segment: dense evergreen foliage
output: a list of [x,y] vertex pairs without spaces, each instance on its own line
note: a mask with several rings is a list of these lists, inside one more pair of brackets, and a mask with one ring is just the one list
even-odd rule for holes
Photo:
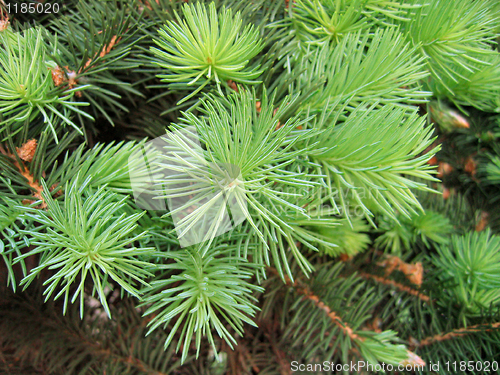
[[[391,368],[401,374],[497,373],[500,362],[500,115],[500,7],[495,0],[326,0],[186,1],[170,0],[0,1],[0,372],[4,374],[205,374],[378,373]],[[142,166],[143,156],[151,157],[148,174]]]

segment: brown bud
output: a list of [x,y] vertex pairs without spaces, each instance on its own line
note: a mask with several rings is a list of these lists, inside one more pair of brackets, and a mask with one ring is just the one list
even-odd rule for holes
[[405,274],[408,278],[409,281],[414,284],[419,286],[422,284],[423,278],[423,268],[422,263],[418,262],[416,264],[412,265],[413,266],[412,268],[407,270],[408,272],[409,273],[405,272]]
[[0,32],[6,30],[9,26],[10,23],[8,18],[3,18],[5,19],[0,20]]
[[261,111],[261,103],[262,102],[258,101],[256,103],[256,110],[259,114]]
[[65,80],[65,75],[63,70],[58,66],[55,68],[51,68],[52,79],[55,85],[58,86],[59,86],[63,84]]
[[480,232],[484,230],[488,224],[489,213],[485,211],[481,211],[481,213],[478,221],[476,225],[475,230],[476,232]]
[[231,80],[228,80],[227,82],[229,87],[236,91],[237,92],[239,92],[239,90],[235,82]]
[[430,165],[438,165],[438,161],[436,156],[431,157],[427,162]]
[[25,161],[30,162],[31,162],[34,156],[36,149],[37,145],[37,141],[36,139],[32,139],[24,143],[20,148],[16,148],[16,150],[20,158]]
[[443,191],[442,197],[443,195],[443,199],[447,200],[448,198],[449,200],[450,194],[451,194],[449,189],[448,188],[444,188]]
[[438,174],[436,175],[440,178],[441,178],[445,175],[446,175],[450,174],[453,170],[453,168],[450,164],[443,162],[439,162],[438,169],[437,168]]
[[470,126],[468,120],[456,111],[444,103],[439,101],[434,101],[429,104],[430,112],[434,121],[441,127],[441,129],[448,132],[459,128],[469,128]]
[[351,258],[348,254],[344,253],[339,255],[339,260],[343,262],[349,261]]
[[466,160],[464,168],[466,172],[470,174],[471,176],[475,176],[476,172],[477,163],[473,158],[469,156]]

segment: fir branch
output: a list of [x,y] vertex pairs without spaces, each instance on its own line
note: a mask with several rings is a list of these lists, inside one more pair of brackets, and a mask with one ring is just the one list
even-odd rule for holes
[[482,232],[469,232],[462,236],[453,235],[450,244],[438,247],[437,254],[431,260],[437,268],[437,278],[447,286],[446,290],[449,295],[463,306],[472,314],[480,314],[481,310],[493,306],[498,306],[500,302],[500,292],[497,288],[500,284],[500,237],[492,234],[490,228]]
[[401,215],[397,215],[397,222],[385,216],[379,217],[378,226],[378,232],[382,233],[375,241],[376,247],[382,247],[396,254],[400,254],[405,250],[410,250],[414,245],[423,244],[426,248],[430,248],[434,245],[448,244],[450,236],[456,231],[449,219],[443,215],[428,208],[425,213],[413,214],[408,218]]
[[[65,69],[68,78],[78,87],[85,85],[89,89],[82,92],[82,96],[90,105],[95,117],[102,115],[113,125],[116,118],[129,111],[128,107],[119,101],[122,94],[127,95],[133,104],[134,96],[142,96],[141,92],[134,88],[130,82],[132,70],[140,66],[144,62],[131,57],[136,50],[137,44],[143,36],[139,35],[142,30],[139,26],[142,16],[137,14],[132,10],[136,3],[120,0],[109,1],[78,1],[75,11],[64,14],[51,21],[50,28],[57,36],[58,43],[56,51],[52,54],[55,64],[53,68],[61,70]],[[90,127],[96,132],[96,128]]]
[[[300,279],[296,279],[292,282],[288,276],[284,276],[284,280],[287,286],[292,287],[299,295],[303,295],[303,299],[312,301],[315,306],[325,312],[329,319],[336,325],[349,337],[353,340],[359,340],[363,341],[364,339],[356,334],[353,329],[342,320],[340,316],[321,300],[320,297],[313,293],[306,284],[303,283]],[[273,268],[268,268],[269,271],[274,274],[280,276],[279,272]]]
[[[79,79],[84,72],[92,68],[104,59],[121,39],[122,38],[114,34],[108,44],[104,44],[101,51],[96,51],[94,56],[88,59],[86,63],[76,72],[72,70],[69,70],[68,66],[62,68],[58,66],[51,68],[53,81],[56,86],[66,85],[67,89],[74,89],[79,83]],[[76,94],[77,98],[82,96],[82,92],[77,92]],[[98,34],[103,33],[100,30]]]
[[[306,272],[311,272],[307,262],[294,245],[296,241],[292,240],[293,220],[299,222],[310,218],[305,208],[295,203],[303,196],[311,197],[310,190],[320,185],[318,170],[305,156],[309,147],[291,150],[301,140],[308,139],[317,134],[314,130],[297,130],[303,122],[297,117],[290,118],[276,131],[279,120],[288,109],[288,105],[283,105],[276,112],[273,103],[273,97],[269,98],[265,95],[261,98],[260,112],[256,109],[256,95],[245,91],[222,98],[211,96],[204,100],[202,110],[206,117],[198,117],[191,113],[186,114],[182,125],[175,126],[175,131],[165,138],[164,151],[157,164],[166,172],[161,182],[166,186],[163,197],[172,200],[195,194],[193,198],[176,206],[168,215],[181,215],[177,223],[178,236],[187,240],[186,245],[207,241],[207,247],[219,231],[224,232],[223,218],[226,202],[230,202],[232,210],[246,219],[266,250],[283,240],[272,235],[272,231],[286,238]],[[205,213],[214,211],[211,217],[216,218],[208,223],[204,223]],[[269,264],[268,255],[262,264]],[[290,105],[297,99],[289,98]],[[195,242],[191,236],[200,237]],[[199,137],[201,144],[194,142]]]
[[[32,221],[28,220],[20,206],[20,202],[6,197],[0,197],[0,254],[4,261],[7,273],[5,278],[8,286],[10,285],[15,292],[17,288],[17,283],[16,279],[18,275],[17,270],[13,267],[14,259],[22,255],[23,250],[29,246],[29,238],[23,234],[22,230],[32,230],[34,226]],[[26,276],[28,268],[25,262],[21,260],[20,265],[22,276]]]
[[[215,353],[217,352],[212,331],[216,331],[219,336],[232,348],[237,342],[230,332],[229,327],[239,335],[243,335],[244,322],[255,327],[254,317],[259,308],[255,306],[256,298],[251,294],[256,291],[263,292],[262,288],[247,281],[259,266],[248,262],[239,256],[234,245],[230,246],[218,240],[202,256],[200,246],[159,254],[163,260],[175,260],[158,266],[162,272],[151,282],[151,286],[144,289],[145,296],[143,305],[149,306],[143,316],[155,314],[148,324],[149,329],[148,334],[157,329],[170,327],[170,331],[164,345],[167,349],[177,333],[181,332],[176,352],[182,347],[181,362],[186,360],[192,339],[195,338],[197,358],[200,352],[202,336],[206,336]],[[172,321],[173,327],[169,325]]]
[[[16,302],[27,290],[13,295],[0,293],[0,367],[27,373],[34,369],[53,374],[155,374],[290,373],[290,361],[313,362],[326,357],[334,364],[363,359],[366,363],[426,364],[421,358],[408,351],[399,337],[418,337],[409,341],[428,362],[445,359],[451,351],[460,359],[486,360],[499,350],[500,238],[484,227],[495,228],[500,162],[497,150],[486,159],[498,134],[496,118],[488,119],[490,127],[475,124],[476,111],[466,118],[442,103],[445,97],[463,111],[469,106],[492,112],[500,109],[500,58],[497,49],[500,7],[492,0],[303,0],[205,1],[189,3],[167,0],[73,1],[51,17],[36,17],[49,31],[35,24],[10,26],[4,11],[0,16],[0,234],[1,278],[15,289],[19,285],[41,288],[25,307]],[[430,195],[444,186],[434,176],[436,164],[447,185],[464,170],[467,184],[485,188],[478,194],[465,194],[472,202],[489,200],[475,213],[459,199]],[[160,137],[167,127],[168,135],[157,140],[166,146],[154,150],[153,171],[138,170],[149,146],[144,141],[116,143],[110,138]],[[167,212],[162,205],[144,214],[136,208],[151,196],[181,202]],[[456,162],[432,157],[442,141],[456,141]],[[90,149],[72,142],[81,133],[98,135],[99,143]],[[91,115],[121,126],[113,131],[83,121]],[[398,255],[381,258],[369,244],[373,241]],[[136,194],[133,176],[156,191]],[[342,260],[366,250],[366,256],[346,262],[327,262],[341,253]],[[434,143],[432,118],[445,134]],[[428,122],[421,114],[430,95],[438,99],[428,104]],[[125,306],[118,299],[119,294],[137,297]],[[189,238],[199,242],[188,248],[183,240]],[[144,95],[139,110],[133,96]],[[426,268],[425,290],[420,288]],[[134,105],[134,113],[122,115]],[[88,102],[90,111],[79,109]]]
[[381,0],[356,0],[352,1],[338,0],[296,0],[290,10],[291,22],[297,37],[305,47],[327,44],[338,44],[351,33],[371,30],[377,25],[392,26],[395,20],[402,22],[409,21],[408,13],[412,10],[423,6],[413,1],[404,2]]
[[351,3],[335,0],[296,0],[293,7],[290,8],[290,13],[295,31],[300,39],[304,40],[305,44],[338,43],[344,36],[357,31],[370,28],[371,24],[367,22],[369,20],[361,16],[363,8],[362,2],[358,0]]
[[338,245],[334,247],[323,244],[319,246],[319,250],[333,257],[341,255],[351,257],[368,249],[371,242],[369,235],[365,232],[369,231],[370,227],[363,218],[359,217],[357,218],[353,218],[350,223],[345,219],[337,221],[339,225],[327,227],[323,222],[317,228],[320,234],[326,237],[325,240]]
[[[55,62],[48,59],[49,51],[47,40],[49,36],[44,28],[38,27],[15,33],[11,30],[7,29],[0,33],[0,42],[2,49],[0,56],[0,92],[3,99],[0,103],[0,112],[1,116],[0,131],[8,129],[10,137],[26,129],[32,121],[39,117],[43,117],[44,122],[58,143],[56,128],[61,125],[70,125],[83,135],[81,130],[71,119],[71,115],[76,113],[88,118],[93,118],[78,108],[89,103],[70,101],[75,93],[84,90],[89,86],[79,86],[72,89],[63,91],[54,85],[48,67],[54,67]],[[57,42],[53,44],[56,49]]]
[[149,173],[156,173],[156,170],[143,171],[138,168],[141,166],[142,149],[144,148],[145,139],[139,142],[120,142],[116,144],[113,141],[107,144],[101,143],[96,144],[92,149],[85,151],[85,144],[80,145],[76,150],[71,153],[66,153],[63,161],[60,166],[54,165],[51,172],[48,174],[47,181],[53,184],[64,184],[73,179],[78,175],[81,181],[87,181],[89,187],[96,189],[106,184],[106,190],[110,190],[116,193],[123,194],[132,195],[133,191],[131,183],[130,176],[133,175],[137,184],[149,182],[150,178]]
[[[304,90],[319,77],[325,77],[326,84],[319,86],[313,96],[303,103],[303,107],[310,108],[317,112],[321,112],[325,106],[341,108],[345,105],[350,112],[357,107],[362,107],[364,102],[383,104],[393,103],[401,106],[425,102],[431,93],[421,89],[421,82],[428,74],[424,68],[424,59],[419,57],[415,52],[415,48],[410,46],[398,29],[394,28],[379,29],[373,34],[365,32],[349,33],[335,48],[328,45],[316,50],[303,57],[299,57],[293,66],[295,73],[297,89]],[[376,65],[378,69],[371,69]]]
[[[318,151],[314,158],[317,162],[322,164],[327,175],[328,189],[339,198],[342,211],[349,220],[352,215],[349,204],[353,203],[361,207],[365,216],[371,223],[373,214],[369,206],[397,221],[396,212],[407,217],[423,209],[411,189],[430,190],[427,185],[408,178],[412,176],[427,180],[437,181],[432,176],[434,168],[425,162],[437,151],[437,149],[424,153],[427,147],[432,144],[432,127],[425,127],[425,120],[419,116],[416,110],[408,110],[392,105],[386,105],[378,110],[375,105],[368,107],[363,105],[356,108],[343,123],[333,126],[327,121],[313,125],[322,127],[328,125],[317,147]],[[351,202],[345,197],[349,198],[349,192],[353,193]],[[337,208],[337,202],[331,201]],[[338,110],[337,117],[342,112]]]
[[[472,72],[468,70],[457,70],[461,75],[453,81],[446,77],[439,80],[431,80],[427,85],[437,98],[446,98],[457,106],[462,112],[467,113],[465,107],[471,106],[487,112],[498,112],[500,109],[500,103],[497,97],[500,90],[500,81],[499,77],[500,71],[500,56],[497,52],[488,56],[482,57],[483,63],[470,63],[474,69]],[[461,121],[462,126],[468,124]]]
[[[370,363],[375,364],[382,362],[396,364],[411,360],[412,356],[403,345],[397,345],[392,343],[398,340],[395,332],[389,330],[381,332],[374,332],[355,329],[354,325],[358,326],[370,316],[368,311],[373,304],[373,291],[369,288],[365,288],[365,283],[360,283],[355,275],[341,277],[339,273],[343,266],[341,262],[332,267],[323,264],[314,276],[313,280],[305,286],[302,281],[294,282],[288,279],[287,285],[292,287],[299,299],[291,305],[287,303],[283,306],[288,315],[289,308],[296,311],[290,322],[287,331],[292,332],[294,340],[299,336],[310,351],[305,357],[311,358],[321,354],[331,358],[337,347],[346,348],[354,345],[364,359]],[[350,324],[338,314],[334,306],[347,308],[346,312],[350,317]],[[335,329],[340,330],[343,334],[336,338]],[[317,308],[311,309],[309,304],[302,301],[309,301]],[[349,291],[349,297],[343,298],[341,297]],[[317,293],[312,292],[314,287]],[[335,345],[330,345],[333,341]]]
[[480,332],[488,332],[495,331],[500,329],[500,321],[495,323],[483,324],[479,324],[461,328],[452,330],[452,331],[445,333],[440,333],[436,335],[424,338],[418,343],[417,347],[428,346],[434,344],[434,343],[448,340],[466,335],[475,333]]
[[258,32],[251,25],[243,26],[240,12],[233,15],[231,9],[223,9],[218,12],[213,2],[207,7],[201,3],[183,5],[183,19],[175,12],[176,22],[168,21],[166,25],[158,31],[161,37],[154,41],[161,48],[151,48],[151,52],[157,57],[155,64],[169,70],[168,74],[159,74],[158,77],[169,83],[172,88],[182,88],[187,89],[198,86],[194,91],[178,102],[179,105],[192,97],[211,82],[215,82],[219,92],[222,96],[221,84],[227,85],[228,80],[241,83],[251,84],[258,83],[255,79],[263,72],[255,66],[245,68],[250,60],[262,50],[262,43],[258,37]]
[[[104,59],[106,55],[108,55],[111,51],[117,42],[118,43],[121,39],[121,37],[116,36],[118,35],[113,35],[110,40],[108,44],[103,45],[101,52],[97,51],[94,57],[90,58],[87,61],[84,66],[80,68],[79,73],[81,73],[88,68],[94,64],[98,63],[98,62],[97,58]],[[99,34],[102,32],[100,30]]]
[[391,218],[384,216],[379,219],[379,232],[383,232],[376,238],[375,243],[376,247],[385,249],[397,254],[401,254],[405,250],[410,249],[414,238],[411,221],[404,217],[399,217],[397,222]]
[[499,64],[498,53],[492,49],[499,24],[498,19],[492,10],[491,2],[471,2],[467,0],[458,0],[451,2],[432,0],[426,6],[416,9],[409,22],[401,23],[401,29],[406,35],[408,40],[416,47],[421,55],[427,58],[426,62],[427,68],[432,76],[431,88],[438,95],[445,95],[458,104],[473,105],[486,110],[495,110],[498,105],[487,96],[493,92],[497,92],[499,88],[497,74]]
[[360,277],[373,280],[381,284],[395,287],[397,289],[418,297],[420,299],[425,302],[430,302],[430,297],[422,293],[418,290],[402,284],[390,279],[375,275],[363,272],[359,274]]
[[133,285],[138,282],[144,285],[148,285],[144,279],[153,274],[149,271],[155,268],[153,264],[139,259],[146,259],[153,254],[153,248],[134,247],[133,243],[147,234],[144,232],[134,235],[137,220],[145,213],[135,213],[128,216],[124,208],[127,197],[117,200],[115,194],[105,190],[105,186],[94,191],[88,187],[89,180],[83,181],[77,177],[65,185],[65,199],[62,206],[48,194],[44,193],[44,198],[47,205],[47,212],[30,208],[25,208],[27,216],[42,225],[33,232],[25,232],[32,237],[32,244],[37,245],[33,250],[17,258],[16,262],[35,254],[41,254],[39,266],[33,269],[21,282],[25,289],[45,268],[59,270],[46,281],[46,300],[62,285],[61,290],[56,294],[55,300],[64,295],[64,312],[66,311],[73,283],[79,283],[71,298],[71,304],[80,296],[80,313],[83,318],[85,284],[88,276],[93,282],[92,295],[97,294],[107,314],[110,314],[105,291],[106,287],[113,288],[113,284],[107,278],[111,279],[131,295],[139,298],[140,293]]
[[[16,137],[1,145],[0,160],[1,179],[5,184],[0,186],[3,195],[18,200],[25,200],[25,203],[33,201],[32,188],[29,183],[38,184],[36,192],[40,189],[42,179],[44,179],[49,187],[49,191],[52,195],[59,196],[62,194],[60,182],[57,175],[53,174],[53,170],[57,169],[59,156],[67,150],[78,135],[76,131],[66,133],[60,137],[59,143],[55,144],[51,141],[51,134],[47,131],[43,131],[34,143],[36,139],[26,140],[26,135]],[[29,196],[25,191],[30,191]],[[28,174],[31,176],[25,176],[22,174]],[[20,151],[22,158],[18,155]],[[40,198],[44,199],[42,193]],[[39,192],[44,192],[42,188]],[[38,134],[37,130],[34,134]]]
[[39,208],[45,208],[47,207],[46,203],[42,194],[43,188],[39,181],[34,179],[36,178],[33,175],[26,166],[23,161],[31,162],[33,158],[36,148],[37,141],[33,139],[23,144],[22,148],[16,148],[17,156],[10,153],[3,148],[0,143],[0,153],[10,158],[12,162],[22,176],[27,180],[30,187],[33,191],[32,196],[38,200],[42,202]]

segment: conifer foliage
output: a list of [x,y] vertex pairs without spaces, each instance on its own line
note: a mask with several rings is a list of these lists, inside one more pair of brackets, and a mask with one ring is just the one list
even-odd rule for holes
[[495,373],[500,367],[500,217],[496,210],[500,201],[500,83],[500,8],[494,0],[332,0],[182,1],[172,0],[0,1],[0,372],[8,374],[232,374],[351,373],[356,362],[355,373],[446,374],[453,372]]

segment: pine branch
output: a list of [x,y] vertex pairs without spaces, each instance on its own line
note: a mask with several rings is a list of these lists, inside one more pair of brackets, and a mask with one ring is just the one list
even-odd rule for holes
[[0,112],[1,116],[0,131],[9,130],[9,138],[20,132],[26,132],[31,122],[38,118],[42,118],[46,129],[50,130],[54,138],[58,143],[57,130],[60,126],[69,125],[82,134],[82,130],[71,120],[71,114],[79,114],[88,118],[93,118],[78,108],[89,103],[71,101],[76,92],[84,90],[89,86],[80,86],[64,91],[54,85],[47,67],[54,67],[55,62],[49,59],[50,49],[56,45],[49,46],[48,40],[50,36],[45,29],[38,27],[15,33],[12,29],[7,29],[0,33],[0,38],[2,49],[0,56],[0,91],[5,99],[0,104]]
[[[368,33],[349,33],[335,48],[327,45],[318,50],[314,50],[304,57],[300,56],[293,65],[295,72],[297,89],[305,89],[319,77],[326,77],[326,83],[318,88],[313,96],[302,105],[319,113],[325,107],[341,108],[345,106],[350,111],[357,107],[361,107],[366,103],[387,104],[391,103],[401,106],[425,102],[432,93],[422,90],[420,82],[425,79],[428,74],[424,68],[424,59],[416,57],[415,50],[404,39],[403,35],[395,28],[377,29],[374,34]],[[379,69],[370,69],[375,65]]]
[[[77,87],[85,86],[89,89],[82,92],[80,96],[89,103],[96,119],[101,114],[109,123],[114,124],[114,118],[122,116],[122,112],[129,112],[129,107],[121,102],[122,94],[127,96],[131,103],[135,102],[133,97],[143,95],[130,82],[133,70],[139,67],[144,61],[133,57],[140,41],[144,37],[141,33],[140,23],[142,16],[134,13],[135,2],[116,0],[102,2],[94,0],[89,2],[78,1],[75,11],[62,15],[51,21],[50,28],[56,36],[51,37],[58,48],[53,52],[52,57],[56,63],[54,69],[64,71],[63,80]],[[85,123],[92,131],[97,132],[92,123]]]
[[418,50],[421,55],[427,57],[426,62],[427,68],[433,77],[429,86],[436,96],[446,96],[459,105],[472,105],[485,110],[496,111],[499,105],[490,97],[499,91],[497,74],[499,63],[498,53],[492,48],[499,23],[490,2],[470,2],[466,0],[458,0],[451,2],[444,2],[437,0],[431,0],[427,5],[417,9],[408,22],[401,23],[401,29],[406,34],[407,38]]
[[[134,242],[145,236],[146,232],[134,233],[138,220],[145,212],[138,212],[128,215],[124,208],[127,196],[117,200],[117,195],[106,190],[104,186],[94,191],[88,186],[89,179],[82,181],[77,177],[65,185],[65,199],[62,205],[44,192],[44,198],[47,205],[47,212],[25,207],[26,215],[41,225],[33,232],[25,231],[32,239],[31,243],[38,246],[17,258],[16,262],[33,255],[40,254],[40,264],[29,273],[21,282],[25,289],[45,268],[59,270],[46,281],[46,301],[56,292],[55,300],[64,295],[64,313],[69,302],[74,303],[79,296],[80,313],[83,318],[86,277],[91,278],[93,283],[92,296],[96,293],[107,314],[110,314],[105,291],[105,287],[114,288],[108,277],[131,295],[140,298],[140,292],[135,287],[136,282],[147,286],[146,277],[152,276],[151,270],[155,268],[154,264],[140,259],[148,259],[155,251],[150,247],[134,247]],[[77,290],[72,289],[73,284],[78,284]],[[42,183],[45,191],[47,186]]]
[[[331,310],[329,306],[324,303],[320,298],[311,291],[307,285],[303,283],[300,279],[296,279],[292,282],[288,276],[285,276],[284,280],[287,286],[292,287],[299,295],[303,295],[304,300],[309,300],[313,302],[315,306],[324,311],[331,321],[336,325],[348,336],[353,340],[359,340],[363,341],[365,339],[358,336],[349,325],[346,324],[336,312]],[[278,276],[280,276],[279,272],[273,268],[267,268],[270,272]]]
[[500,236],[492,235],[490,229],[483,232],[469,232],[462,236],[453,235],[450,244],[440,246],[437,250],[437,256],[432,257],[432,261],[436,267],[437,279],[447,286],[447,292],[452,299],[458,302],[466,308],[469,314],[475,315],[480,314],[482,310],[499,303],[500,299],[500,292],[497,288],[500,284]]
[[500,321],[495,323],[485,324],[479,324],[461,328],[452,330],[452,331],[445,333],[440,333],[436,335],[425,338],[419,341],[418,347],[426,346],[434,344],[435,342],[439,342],[452,339],[458,337],[479,332],[488,332],[495,331],[500,329]]
[[47,206],[44,199],[42,195],[43,188],[39,181],[35,180],[35,178],[26,166],[23,161],[31,162],[34,156],[37,144],[36,139],[32,139],[24,144],[21,148],[16,148],[17,155],[13,155],[4,149],[0,143],[0,153],[10,158],[15,166],[18,170],[21,175],[27,180],[30,187],[33,191],[33,197],[42,202],[39,208],[46,208]]
[[232,10],[228,9],[216,10],[215,3],[211,2],[208,8],[200,3],[193,5],[185,4],[182,9],[183,13],[183,19],[175,12],[176,22],[168,21],[166,25],[158,31],[161,37],[154,41],[161,48],[151,48],[151,52],[156,56],[155,64],[167,70],[168,74],[159,74],[158,77],[169,83],[172,88],[179,88],[188,89],[196,87],[194,91],[181,100],[178,104],[190,99],[211,82],[216,82],[218,91],[222,95],[221,84],[227,85],[227,80],[249,84],[259,83],[255,79],[263,72],[256,66],[246,67],[250,60],[259,53],[263,46],[257,32],[252,25],[243,26],[240,11],[233,15]]
[[333,44],[338,43],[347,36],[360,30],[369,30],[377,25],[391,26],[394,20],[403,21],[409,21],[408,12],[422,6],[414,2],[409,2],[371,0],[365,1],[358,0],[352,1],[324,0],[296,0],[290,10],[290,15],[294,31],[299,39],[307,46],[329,43]]
[[[306,286],[303,281],[297,280],[293,282],[289,279],[285,281],[286,285],[292,287],[299,299],[294,302],[288,300],[284,305],[285,316],[294,311],[285,332],[286,337],[297,345],[297,341],[302,342],[306,351],[301,357],[308,359],[324,356],[346,360],[347,348],[354,346],[359,356],[374,365],[380,362],[397,364],[407,361],[414,361],[413,353],[409,352],[403,345],[396,345],[391,342],[398,340],[394,331],[373,332],[355,329],[354,325],[358,326],[369,317],[369,309],[373,308],[374,300],[373,291],[353,275],[342,277],[339,273],[344,266],[340,262],[333,267],[328,267],[324,263]],[[349,307],[346,312],[349,316],[349,322],[338,314],[334,306],[338,309]],[[342,296],[352,290],[358,291],[355,298],[351,295],[344,300]],[[340,331],[344,335],[335,335],[336,330]],[[311,302],[315,308],[308,304],[303,301]],[[276,275],[278,270],[271,270]],[[317,293],[312,292],[317,289]]]
[[[118,43],[121,39],[121,37],[116,36],[118,35],[113,35],[110,40],[109,43],[105,44],[100,52],[98,51],[91,59],[90,57],[82,68],[80,68],[79,73],[82,73],[83,70],[85,70],[90,67],[93,66],[93,63],[97,63],[97,58],[104,59],[111,51],[117,42]],[[101,33],[102,31],[98,32]]]
[[[225,212],[226,202],[239,217],[245,219],[251,227],[249,242],[255,233],[263,247],[258,260],[262,265],[269,264],[268,250],[272,252],[274,260],[280,262],[277,249],[286,240],[306,273],[311,271],[308,262],[295,245],[294,236],[311,239],[313,235],[300,230],[300,225],[309,219],[313,225],[315,218],[309,216],[304,206],[310,200],[316,199],[312,191],[321,184],[317,166],[312,165],[305,154],[314,146],[293,148],[299,141],[311,138],[317,134],[314,129],[305,130],[297,129],[304,123],[296,116],[286,120],[282,127],[275,129],[290,105],[284,105],[275,110],[272,97],[263,96],[260,100],[260,111],[256,106],[257,99],[254,93],[244,91],[221,98],[216,96],[207,97],[199,108],[205,116],[196,116],[192,113],[186,113],[181,125],[177,125],[164,139],[163,153],[159,157],[157,165],[164,171],[164,177],[160,179],[165,187],[162,197],[170,200],[174,205],[169,214],[176,220],[180,240],[187,246],[203,241],[207,249],[218,232],[224,233],[227,223]],[[292,104],[298,98],[288,98]],[[194,195],[186,202],[182,199]]]
[[[317,147],[318,152],[314,156],[314,160],[322,165],[327,176],[327,184],[329,191],[337,197],[340,212],[350,219],[353,215],[350,205],[354,204],[361,208],[365,217],[372,223],[373,209],[397,221],[396,212],[404,216],[416,215],[418,211],[423,209],[411,189],[430,190],[427,185],[408,178],[412,176],[426,180],[437,181],[432,176],[434,168],[426,163],[437,149],[425,153],[427,147],[432,144],[432,128],[425,126],[424,121],[415,110],[408,110],[392,105],[386,105],[379,109],[374,106],[359,105],[344,123],[337,120],[342,111],[338,111],[332,127],[330,121],[323,121],[315,125],[326,128]],[[332,204],[337,208],[337,203],[332,200]],[[371,211],[368,206],[374,207]]]
[[[459,359],[486,360],[498,352],[500,339],[500,237],[496,236],[500,151],[492,146],[499,135],[496,116],[476,124],[476,114],[500,109],[499,6],[492,0],[279,0],[210,0],[194,3],[166,0],[73,0],[57,14],[36,17],[28,24],[10,23],[2,7],[0,17],[0,266],[8,286],[36,287],[35,298],[19,303],[25,294],[0,293],[0,367],[24,373],[189,375],[196,374],[291,373],[290,361],[314,362],[323,357],[337,364],[360,360],[373,364],[426,364],[399,339],[403,336],[430,363],[452,353]],[[460,196],[432,196],[453,184],[467,191],[468,206]],[[168,201],[144,211],[138,209],[152,196]],[[381,259],[373,245],[394,253]],[[154,141],[114,142],[148,136]],[[91,149],[76,136],[91,137]],[[117,300],[134,295],[134,303]],[[456,110],[444,104],[444,98],[456,105]]]
[[212,330],[232,348],[237,342],[228,328],[234,331],[239,335],[243,335],[244,323],[255,326],[254,317],[259,308],[255,305],[256,298],[251,294],[256,291],[263,292],[262,288],[249,282],[258,265],[247,262],[239,256],[236,247],[223,242],[221,236],[206,252],[201,245],[157,255],[165,263],[158,266],[161,271],[144,291],[145,296],[143,305],[149,305],[143,316],[154,314],[150,322],[148,334],[158,329],[171,327],[164,345],[165,349],[171,344],[177,332],[181,332],[176,351],[182,347],[181,362],[187,359],[191,341],[195,338],[197,357],[199,356],[203,335],[207,339],[216,354],[217,350]]
[[135,306],[130,300],[121,300],[111,306],[115,317],[113,322],[100,319],[101,309],[87,306],[90,313],[83,322],[79,319],[77,309],[71,307],[66,316],[62,318],[52,303],[43,303],[38,295],[33,296],[29,295],[40,290],[32,291],[17,295],[4,294],[0,304],[2,319],[0,326],[0,346],[7,353],[13,353],[26,365],[30,364],[44,373],[57,374],[99,374],[120,375],[129,372],[151,375],[171,375],[175,373],[189,373],[188,369],[184,372],[176,371],[179,367],[179,360],[172,356],[172,352],[164,352],[161,344],[166,334],[160,332],[145,339],[145,321],[140,318]]
[[397,282],[393,280],[379,276],[366,273],[360,273],[359,275],[360,277],[373,280],[384,285],[392,286],[399,290],[410,294],[416,296],[420,299],[425,302],[430,302],[430,297],[422,293],[418,290]]

